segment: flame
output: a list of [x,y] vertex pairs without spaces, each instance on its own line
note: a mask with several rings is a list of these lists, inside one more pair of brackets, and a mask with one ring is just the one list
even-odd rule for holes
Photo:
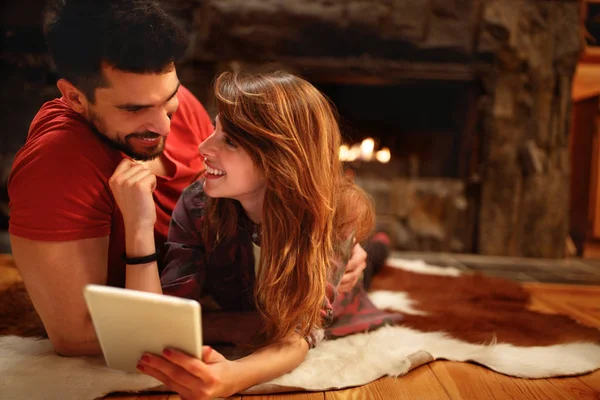
[[372,138],[366,138],[361,143],[357,143],[350,146],[346,144],[342,144],[339,149],[339,160],[343,162],[352,162],[357,160],[366,161],[371,161],[376,160],[382,163],[386,163],[390,161],[391,157],[390,149],[384,148],[375,152],[375,140]]
[[371,138],[365,138],[360,145],[360,156],[361,160],[368,161],[372,160],[373,156],[373,152],[375,144],[374,140]]
[[375,157],[378,161],[382,163],[386,163],[390,161],[391,157],[390,149],[386,148],[382,148],[381,150],[377,151]]

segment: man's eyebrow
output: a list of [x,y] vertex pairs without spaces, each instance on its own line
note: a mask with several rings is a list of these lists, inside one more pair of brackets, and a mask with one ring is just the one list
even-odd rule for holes
[[[153,104],[144,104],[130,103],[126,103],[124,104],[120,104],[115,106],[116,108],[124,110],[137,109],[141,109],[150,108],[156,106]],[[176,88],[173,92],[165,101],[163,104],[169,101],[173,98],[174,98],[178,91],[180,87],[181,83],[179,81]]]

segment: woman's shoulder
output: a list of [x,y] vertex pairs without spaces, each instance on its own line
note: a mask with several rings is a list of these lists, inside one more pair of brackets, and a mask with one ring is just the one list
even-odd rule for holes
[[194,217],[201,216],[202,212],[206,206],[207,197],[203,189],[203,182],[199,180],[193,183],[184,189],[180,198],[180,207],[182,206]]

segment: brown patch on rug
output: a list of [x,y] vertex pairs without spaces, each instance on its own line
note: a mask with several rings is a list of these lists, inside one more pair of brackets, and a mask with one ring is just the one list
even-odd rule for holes
[[11,255],[0,255],[0,336],[12,335],[24,337],[47,337],[42,321],[34,308],[21,277],[14,262],[12,256]]
[[23,282],[17,282],[0,292],[0,336],[9,335],[13,335],[25,337],[47,337],[43,324],[34,308],[30,298],[26,291]]
[[445,332],[454,338],[473,343],[490,343],[494,341],[521,346],[542,346],[581,341],[600,343],[600,330],[582,325],[567,316],[546,314],[527,310],[530,296],[518,282],[476,274],[466,274],[455,277],[420,274],[386,266],[373,278],[371,290],[386,290],[408,292],[410,298],[416,301],[414,308],[428,313],[428,315],[405,315],[401,325],[425,332]]

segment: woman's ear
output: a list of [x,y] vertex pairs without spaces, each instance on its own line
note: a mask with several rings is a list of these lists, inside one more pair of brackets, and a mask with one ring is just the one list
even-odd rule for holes
[[65,100],[70,107],[76,112],[80,114],[85,116],[86,112],[88,108],[88,100],[86,96],[74,85],[69,81],[65,79],[59,79],[56,85]]

